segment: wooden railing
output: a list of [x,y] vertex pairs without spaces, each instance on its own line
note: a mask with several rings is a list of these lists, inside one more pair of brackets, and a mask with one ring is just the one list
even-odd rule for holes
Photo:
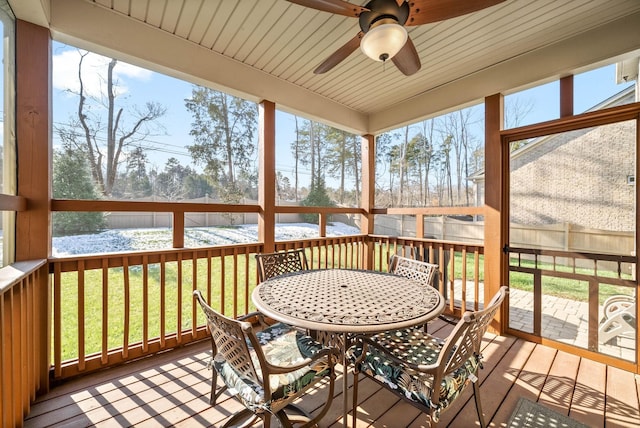
[[[193,249],[173,249],[164,251],[108,254],[51,259],[49,265],[53,280],[53,379],[61,379],[110,366],[186,344],[206,337],[204,317],[193,303],[192,291],[200,289],[214,308],[234,317],[253,311],[250,295],[257,282],[254,254],[262,251],[262,243]],[[277,242],[276,249],[305,248],[312,268],[360,268],[366,235],[305,239],[293,242]]]
[[28,414],[31,402],[35,399],[37,393],[48,388],[47,379],[49,368],[47,358],[46,339],[48,331],[47,310],[48,296],[46,274],[46,259],[37,261],[21,262],[0,269],[0,426],[22,426],[23,417]]
[[613,286],[620,292],[635,296],[637,291],[637,282],[634,278],[635,265],[637,261],[637,256],[611,255],[510,247],[508,247],[510,257],[509,272],[527,274],[531,276],[532,280],[528,282],[533,284],[533,298],[531,310],[533,316],[530,334],[510,329],[509,332],[529,339],[546,336],[542,326],[543,306],[543,277],[559,278],[584,282],[587,286],[586,294],[588,298],[588,331],[587,350],[594,352],[598,352],[598,330],[600,318],[600,307],[604,298],[601,289],[604,284]]
[[479,245],[414,238],[370,235],[368,240],[375,245],[374,258],[374,269],[381,270],[387,270],[388,261],[393,253],[437,264],[439,268],[434,284],[447,299],[446,314],[457,316],[467,310],[477,310],[482,307],[484,300],[484,292],[481,286],[483,279],[483,261],[484,247]]
[[[204,319],[193,303],[192,292],[197,289],[201,290],[213,307],[231,316],[243,315],[253,310],[250,295],[257,282],[254,254],[262,251],[262,243],[194,249],[175,249],[163,251],[98,255],[51,259],[49,265],[53,280],[53,379],[62,379],[128,361],[205,338]],[[448,297],[447,313],[458,314],[466,309],[477,308],[482,300],[470,296],[479,296],[481,246],[407,238],[355,235],[276,242],[276,249],[305,248],[312,268],[340,268],[363,269],[366,249],[373,248],[373,270],[387,270],[387,261],[392,253],[415,256],[421,259],[428,253],[430,261],[447,260],[440,268],[438,286]]]

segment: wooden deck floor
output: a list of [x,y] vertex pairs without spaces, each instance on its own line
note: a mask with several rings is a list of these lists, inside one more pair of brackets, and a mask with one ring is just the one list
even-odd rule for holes
[[[221,426],[227,418],[242,408],[238,402],[227,396],[214,409],[209,405],[210,373],[205,365],[210,353],[209,342],[193,345],[69,382],[52,390],[49,394],[38,399],[25,422],[26,427],[66,426],[70,427],[111,426]],[[505,426],[520,397],[527,397],[593,427],[640,427],[639,395],[640,383],[634,374],[516,338],[487,335],[484,341],[484,366],[480,377],[483,408],[487,422],[494,427]],[[416,409],[370,381],[361,381],[359,389],[358,427],[428,427],[428,418]],[[440,426],[459,427],[477,426],[475,406],[468,390],[442,417]],[[342,376],[336,384],[336,397],[329,412],[323,419],[321,427],[342,427]],[[299,404],[311,413],[324,403],[325,386],[309,393]],[[444,335],[451,327],[439,320],[429,330]],[[350,373],[347,378],[351,384],[353,378]]]

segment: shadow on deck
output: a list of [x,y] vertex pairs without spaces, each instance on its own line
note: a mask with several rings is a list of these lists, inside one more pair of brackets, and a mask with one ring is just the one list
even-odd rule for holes
[[[221,426],[225,420],[240,409],[241,405],[228,395],[223,395],[215,409],[209,405],[210,373],[206,367],[210,352],[209,342],[205,341],[67,382],[38,399],[25,422],[26,427],[66,426],[71,427],[100,426]],[[614,426],[640,426],[639,398],[640,384],[634,374],[541,345],[514,338],[486,334],[484,342],[484,365],[480,379],[485,417],[490,426],[505,426],[520,397],[531,399],[593,427]],[[363,380],[359,388],[358,427],[429,427],[428,417],[371,381]],[[442,416],[439,426],[460,427],[477,426],[475,407],[469,389]],[[322,420],[320,427],[342,427],[342,376],[338,376],[336,396],[330,411]],[[322,386],[300,401],[300,406],[313,413],[322,406],[325,395]],[[437,319],[430,326],[430,332],[445,336],[451,326]],[[352,376],[350,372],[346,378],[352,384]]]

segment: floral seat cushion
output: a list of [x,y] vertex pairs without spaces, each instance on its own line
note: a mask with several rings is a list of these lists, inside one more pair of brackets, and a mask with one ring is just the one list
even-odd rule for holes
[[[230,392],[238,397],[246,407],[252,410],[270,409],[272,404],[289,396],[303,389],[316,378],[330,375],[330,368],[325,361],[317,361],[305,367],[285,374],[271,375],[269,381],[272,396],[270,402],[266,401],[262,385],[263,381],[259,361],[250,343],[249,348],[252,360],[259,378],[259,383],[238,373],[222,358],[214,358],[213,365],[224,381]],[[322,345],[318,343],[298,330],[281,323],[277,323],[256,334],[266,359],[269,363],[280,366],[295,365],[314,355],[322,349]]]
[[[438,406],[433,406],[431,402],[431,394],[433,386],[433,379],[431,375],[400,366],[386,355],[373,347],[368,347],[368,353],[356,369],[389,386],[410,400],[429,408],[438,407],[433,409],[439,413],[451,404],[456,397],[462,392],[470,379],[475,377],[480,366],[480,355],[474,355],[451,374],[447,376],[442,380]],[[430,365],[436,363],[443,345],[443,341],[425,333],[420,329],[408,329],[389,331],[377,334],[371,338],[396,357],[414,364]],[[348,357],[353,364],[362,353],[362,345],[357,345],[348,350]]]

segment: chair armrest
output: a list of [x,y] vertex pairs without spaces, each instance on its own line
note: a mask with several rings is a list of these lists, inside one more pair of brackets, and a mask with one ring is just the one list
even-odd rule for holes
[[238,321],[249,321],[250,323],[252,319],[256,318],[261,327],[265,328],[269,326],[271,324],[268,324],[265,320],[265,315],[258,311],[255,311],[244,315],[237,318]]

